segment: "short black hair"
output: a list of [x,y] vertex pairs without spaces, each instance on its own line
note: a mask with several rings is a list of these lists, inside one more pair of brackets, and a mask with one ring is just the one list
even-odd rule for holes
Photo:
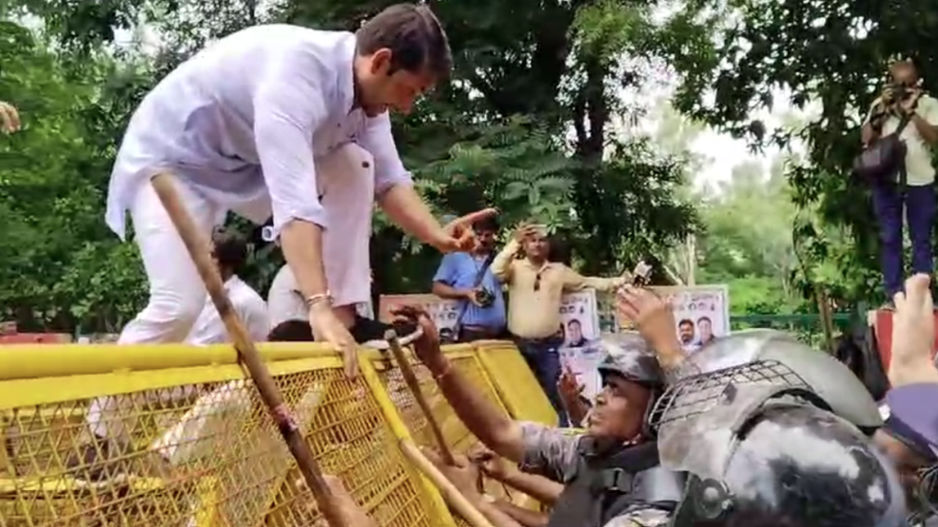
[[220,265],[231,269],[237,272],[244,264],[247,258],[247,245],[245,239],[233,231],[222,229],[214,231],[212,238],[213,248],[213,255],[217,260]]
[[698,318],[697,322],[698,324],[701,322],[706,321],[706,322],[711,324],[712,326],[712,321],[709,317],[705,316]]
[[478,232],[487,231],[494,232],[498,232],[499,228],[498,220],[494,217],[486,217],[475,222],[472,227],[474,231]]
[[568,326],[573,324],[575,323],[580,326],[582,327],[582,323],[577,319],[571,319],[567,324]]
[[447,36],[440,22],[428,6],[403,3],[388,7],[366,22],[356,33],[358,55],[370,55],[383,48],[391,49],[391,73],[401,69],[411,72],[418,73],[425,69],[438,79],[443,79],[449,76],[453,66],[453,61]]
[[678,323],[678,327],[680,327],[684,325],[689,325],[692,327],[696,326],[695,325],[693,321],[689,319],[683,319]]
[[313,342],[314,338],[308,321],[295,319],[297,320],[288,320],[279,324],[271,330],[268,336],[268,341],[275,342]]

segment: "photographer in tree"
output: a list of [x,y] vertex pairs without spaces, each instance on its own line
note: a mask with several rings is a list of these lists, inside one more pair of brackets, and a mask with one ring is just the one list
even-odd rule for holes
[[904,203],[912,246],[912,267],[914,272],[932,274],[931,235],[936,209],[934,184],[935,172],[931,162],[931,148],[938,143],[938,100],[923,92],[917,67],[911,59],[893,62],[889,69],[891,81],[873,105],[862,130],[862,135],[865,151],[858,160],[854,170],[871,185],[874,209],[880,229],[881,263],[887,300],[902,290],[903,274],[902,239],[902,212]]

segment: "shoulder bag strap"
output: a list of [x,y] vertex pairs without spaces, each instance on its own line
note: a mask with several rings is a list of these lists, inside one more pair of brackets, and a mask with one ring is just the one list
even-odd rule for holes
[[[478,288],[481,283],[484,279],[486,272],[495,258],[496,252],[492,251],[483,262],[482,266],[479,268],[473,282],[473,289]],[[464,302],[456,321],[457,333],[461,332],[462,320],[469,306],[469,301],[464,301]]]

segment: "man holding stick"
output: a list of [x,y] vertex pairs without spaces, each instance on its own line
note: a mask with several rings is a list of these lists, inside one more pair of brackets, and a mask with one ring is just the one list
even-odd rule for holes
[[354,324],[354,305],[369,299],[368,241],[374,200],[404,230],[444,252],[471,248],[471,222],[495,213],[490,209],[441,227],[412,186],[411,178],[401,162],[393,140],[388,109],[409,112],[416,98],[450,73],[452,61],[446,34],[434,14],[424,5],[399,4],[391,6],[363,25],[356,33],[320,31],[286,25],[255,26],[223,38],[176,68],[146,96],[131,120],[116,161],[109,187],[107,222],[120,237],[125,236],[125,211],[129,210],[150,284],[149,305],[123,330],[119,343],[182,341],[202,308],[205,288],[183,244],[148,180],[159,173],[174,173],[186,209],[206,235],[232,211],[260,223],[273,216],[273,234],[280,237],[285,257],[309,308],[309,322],[316,340],[328,341],[344,353],[347,373],[355,375],[354,341],[348,329]]

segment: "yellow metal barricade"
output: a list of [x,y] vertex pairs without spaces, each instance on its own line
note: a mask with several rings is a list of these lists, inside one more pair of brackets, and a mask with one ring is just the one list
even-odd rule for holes
[[[311,495],[297,486],[296,466],[251,384],[235,361],[235,351],[224,347],[164,346],[13,346],[0,348],[0,414],[3,420],[4,462],[0,470],[0,526],[64,525],[89,526],[312,526],[318,517]],[[387,419],[370,387],[362,381],[350,382],[343,375],[340,358],[311,344],[280,344],[263,346],[263,355],[325,472],[340,475],[353,495],[382,526],[442,526],[452,521],[440,500],[403,458]],[[107,440],[92,441],[90,429],[106,431]]]
[[[426,419],[403,379],[399,370],[389,355],[372,355],[374,365],[382,384],[401,416],[410,434],[418,445],[433,448],[436,444]],[[411,360],[411,364],[420,384],[423,395],[431,407],[433,415],[440,426],[447,443],[455,453],[465,453],[478,442],[456,415],[440,391],[428,369],[408,353]],[[449,358],[455,370],[466,377],[481,390],[483,394],[499,408],[503,408],[472,347],[468,345],[444,345],[444,352]]]
[[[313,526],[319,516],[287,450],[250,381],[237,363],[235,351],[228,346],[0,345],[0,527],[51,525],[86,526],[183,526],[188,527]],[[409,464],[399,449],[399,441],[411,439],[423,446],[435,445],[426,421],[393,362],[377,351],[360,350],[361,377],[353,382],[345,378],[339,356],[314,344],[281,343],[261,345],[261,352],[325,473],[339,475],[358,502],[383,526],[414,527],[447,527],[466,524],[452,517],[435,488]],[[517,350],[505,342],[478,346],[460,345],[444,347],[454,366],[499,407],[516,418],[539,420],[553,411]],[[464,453],[477,442],[446,402],[426,368],[414,361],[415,371],[447,441],[454,451]]]
[[[532,387],[540,391],[536,380],[516,349],[508,342],[508,348],[500,348],[501,355],[513,353],[517,359],[516,363],[506,360],[498,361],[503,357],[498,356],[491,362],[494,367],[507,366],[524,368],[519,372],[505,372],[485,369],[476,345],[459,344],[443,346],[443,351],[449,359],[454,369],[476,386],[485,397],[501,410],[516,418],[527,419],[536,414],[538,399],[522,408],[533,409],[533,413],[516,416],[508,412],[495,387],[495,379],[505,373],[513,381],[523,383],[512,393],[524,393]],[[389,356],[372,354],[372,363],[382,390],[387,393],[392,404],[406,428],[401,437],[413,438],[417,445],[434,448],[436,443],[426,418],[403,379],[399,370]],[[411,364],[421,386],[421,391],[442,431],[447,444],[454,453],[466,454],[479,440],[467,429],[443,396],[429,371],[410,354]],[[535,509],[539,508],[532,498],[488,480],[485,490],[496,497],[507,499],[520,506]],[[547,410],[541,409],[541,413],[554,412],[548,401],[542,393],[543,404],[547,405]],[[469,525],[457,516],[456,524],[460,526]]]
[[542,423],[551,426],[558,426],[558,416],[524,359],[512,343],[505,341],[481,341],[473,345],[480,361],[492,382],[500,400],[508,411],[515,419]]

